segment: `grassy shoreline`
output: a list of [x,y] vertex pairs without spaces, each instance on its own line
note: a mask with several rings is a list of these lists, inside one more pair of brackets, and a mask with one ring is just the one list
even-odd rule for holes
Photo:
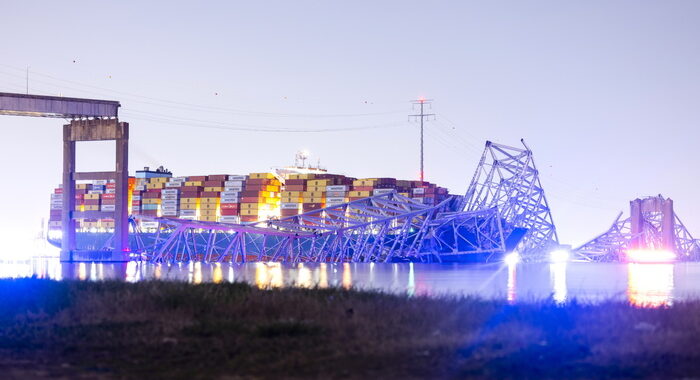
[[285,289],[261,290],[246,284],[190,284],[175,282],[90,282],[21,279],[0,281],[0,366],[5,378],[250,378],[621,378],[700,378],[700,302],[681,302],[662,309],[638,309],[620,301],[592,305],[571,303],[561,306],[549,301],[512,305],[507,302],[457,297],[410,297],[373,292],[336,289]]

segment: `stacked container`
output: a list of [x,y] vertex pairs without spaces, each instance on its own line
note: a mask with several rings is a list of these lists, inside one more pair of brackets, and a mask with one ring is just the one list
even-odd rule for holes
[[241,194],[240,201],[241,199],[240,208],[241,222],[248,222],[277,217],[279,217],[280,197],[280,183],[273,173],[251,173],[245,185],[244,190]]
[[247,176],[243,175],[229,175],[224,183],[224,188],[221,193],[220,202],[220,213],[219,222],[228,223],[240,223],[240,207],[241,195],[244,190],[246,184]]

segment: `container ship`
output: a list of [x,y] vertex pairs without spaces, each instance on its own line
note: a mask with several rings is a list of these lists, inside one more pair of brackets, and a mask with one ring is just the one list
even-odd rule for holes
[[[214,174],[177,177],[163,167],[153,170],[147,167],[128,179],[130,215],[176,218],[225,223],[253,223],[270,219],[287,217],[394,191],[424,204],[433,205],[440,203],[449,196],[448,189],[426,181],[404,180],[393,178],[358,178],[328,173],[325,169],[297,165],[266,172],[239,174]],[[76,211],[115,211],[115,183],[111,179],[76,182]],[[76,223],[78,246],[99,248],[114,230],[114,219],[77,219]],[[51,196],[48,232],[48,239],[51,244],[60,247],[62,200],[62,187],[58,185]],[[145,232],[157,227],[157,223],[139,220],[139,228]]]

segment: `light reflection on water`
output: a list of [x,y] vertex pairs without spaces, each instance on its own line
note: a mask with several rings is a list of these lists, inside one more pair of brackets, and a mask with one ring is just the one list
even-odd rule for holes
[[291,264],[269,263],[230,264],[226,263],[153,264],[141,262],[117,263],[61,263],[54,259],[40,259],[22,262],[0,262],[0,278],[28,277],[33,275],[39,278],[60,279],[140,281],[153,279],[183,281],[194,283],[243,281],[264,289],[287,286],[310,287],[332,287],[374,289],[414,296],[427,295],[458,294],[518,302],[549,298],[560,304],[574,299],[593,302],[611,299],[625,299],[634,305],[645,307],[667,306],[679,300],[700,298],[700,263],[648,264],[586,263],[521,264],[510,265],[490,264],[342,263],[338,264],[316,263]]

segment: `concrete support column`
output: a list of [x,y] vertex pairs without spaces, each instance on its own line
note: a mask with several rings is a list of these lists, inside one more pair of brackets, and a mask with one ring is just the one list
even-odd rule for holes
[[75,171],[76,144],[71,137],[71,125],[64,125],[63,130],[63,152],[62,197],[63,208],[62,211],[62,247],[60,257],[61,261],[73,261],[72,254],[76,247],[76,242],[75,221],[73,218],[73,212],[75,209],[75,182],[73,174]]
[[115,213],[114,217],[115,223],[114,249],[113,260],[117,261],[122,260],[128,260],[129,243],[128,238],[129,227],[128,222],[128,149],[129,127],[129,123],[119,123],[118,128],[121,129],[120,138],[116,139],[115,185]]
[[662,243],[664,248],[673,252],[677,251],[676,250],[675,243],[675,233],[674,229],[675,225],[675,217],[673,205],[673,201],[670,199],[665,199],[662,204]]

